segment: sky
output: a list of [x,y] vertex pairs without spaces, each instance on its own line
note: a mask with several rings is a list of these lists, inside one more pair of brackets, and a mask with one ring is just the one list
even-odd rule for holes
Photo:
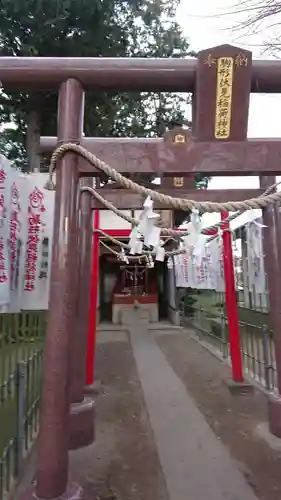
[[[181,0],[181,4],[178,12],[178,19],[186,36],[189,40],[191,49],[196,50],[200,50],[226,43],[232,44],[252,51],[254,58],[260,58],[265,59],[271,57],[264,53],[263,44],[264,38],[270,33],[265,29],[266,25],[262,26],[260,31],[249,36],[233,29],[234,25],[246,18],[246,14],[242,14],[228,15],[234,10],[235,0]],[[248,137],[254,138],[281,137],[281,94],[270,95],[260,94],[252,94],[250,101],[248,132]],[[258,187],[258,178],[252,177],[217,178],[211,180],[209,184],[210,189],[226,188],[231,182],[231,188],[240,188],[243,181],[243,187]]]

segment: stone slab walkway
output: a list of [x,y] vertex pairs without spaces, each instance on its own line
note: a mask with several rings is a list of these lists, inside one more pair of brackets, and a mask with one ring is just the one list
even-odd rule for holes
[[154,340],[154,335],[143,328],[130,327],[130,336],[139,376],[144,394],[144,397],[165,479],[170,500],[256,500],[257,498],[230,456],[228,451],[215,435],[187,391],[182,382],[172,369],[165,356]]

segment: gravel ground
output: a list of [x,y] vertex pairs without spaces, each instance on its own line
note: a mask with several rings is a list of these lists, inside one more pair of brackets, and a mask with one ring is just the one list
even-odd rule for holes
[[90,447],[71,453],[71,470],[73,478],[83,484],[85,489],[85,500],[168,500],[165,482],[159,463],[157,452],[149,420],[145,408],[142,391],[138,377],[134,360],[129,342],[110,342],[97,345],[97,361],[96,365],[97,377],[101,382],[101,388],[96,399],[97,406],[96,427],[96,442]]
[[218,438],[227,446],[238,467],[243,473],[258,497],[263,500],[281,500],[281,451],[272,450],[267,443],[256,433],[257,426],[267,420],[267,400],[266,395],[257,389],[253,395],[241,396],[232,396],[224,382],[231,375],[229,367],[214,356],[189,336],[187,331],[182,334],[158,336],[157,341],[175,372],[185,385],[187,390],[194,400]]

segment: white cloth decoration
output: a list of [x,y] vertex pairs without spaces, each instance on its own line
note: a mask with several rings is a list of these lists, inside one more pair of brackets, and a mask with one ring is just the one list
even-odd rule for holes
[[260,228],[264,228],[267,227],[267,226],[261,223],[257,222],[257,220],[253,220],[252,223]]
[[138,240],[136,244],[135,249],[136,254],[141,254],[143,250],[143,242],[140,240]]
[[157,246],[155,249],[156,253],[155,260],[160,262],[164,262],[165,258],[165,249],[161,246]]
[[151,255],[149,255],[148,258],[148,267],[150,268],[154,268],[154,263],[153,259]]
[[156,221],[161,216],[153,211],[153,202],[151,198],[147,197],[143,205],[144,209],[140,216],[140,222],[138,227],[138,231],[143,235],[144,239],[144,244],[147,246],[152,246],[154,247],[159,245],[161,229],[155,226]]
[[120,259],[120,260],[126,263],[127,264],[129,264],[129,260],[127,256],[126,257],[125,252],[123,248],[122,247],[120,254],[119,253]]
[[144,236],[144,244],[149,247],[151,246],[154,247],[158,247],[160,243],[161,228],[158,227],[153,224],[149,227],[147,232]]
[[167,263],[167,267],[168,269],[172,269],[173,267],[173,262],[172,258],[168,258]]
[[193,246],[195,247],[198,241],[199,235],[201,234],[202,228],[202,222],[199,213],[198,209],[193,208],[192,211],[190,219],[190,225],[188,229],[189,231],[189,245]]
[[152,212],[153,208],[153,201],[149,195],[145,200],[143,204],[144,210],[151,210]]
[[138,231],[137,227],[134,227],[131,232],[129,241],[130,253],[131,255],[135,255],[135,254],[140,252],[138,252],[139,244],[140,236],[141,236]]

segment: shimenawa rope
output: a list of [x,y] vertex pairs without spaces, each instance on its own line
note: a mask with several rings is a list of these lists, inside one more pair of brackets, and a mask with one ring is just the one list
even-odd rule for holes
[[57,161],[67,153],[72,152],[76,153],[85,159],[95,167],[120,184],[125,188],[146,196],[150,196],[153,201],[158,201],[167,208],[189,211],[196,208],[203,213],[208,212],[224,212],[247,211],[247,210],[264,208],[273,203],[277,203],[281,201],[281,192],[273,192],[277,184],[270,186],[265,193],[258,197],[242,201],[231,201],[220,203],[207,201],[203,202],[197,202],[194,200],[175,198],[158,192],[140,185],[125,177],[113,168],[80,145],[69,142],[61,145],[55,150],[51,158],[50,167],[50,179],[52,183],[52,175],[55,170]]
[[[224,212],[235,211],[228,218],[202,230],[202,234],[208,234],[211,230],[215,230],[221,228],[227,223],[235,219],[245,211],[255,209],[264,208],[273,203],[281,202],[281,192],[274,192],[279,183],[276,183],[269,187],[261,196],[240,202],[233,202],[231,201],[223,203],[211,202],[197,202],[194,200],[176,198],[163,194],[140,185],[125,177],[79,144],[69,142],[59,146],[54,152],[51,158],[49,176],[49,188],[53,188],[53,174],[55,171],[57,162],[68,152],[74,152],[81,156],[94,166],[125,188],[146,196],[150,196],[153,201],[157,201],[169,208],[190,211],[195,208],[199,210],[203,213],[209,212]],[[94,188],[87,186],[83,186],[80,192],[88,192],[91,194],[108,209],[131,224],[135,226],[139,224],[138,220],[125,214],[118,209],[111,203],[100,195]],[[178,238],[188,235],[190,231],[182,231],[169,228],[161,228],[161,234],[168,235]],[[130,259],[135,259],[144,258],[148,255],[156,254],[154,252],[146,251],[140,256],[130,256]],[[185,249],[178,249],[170,252],[166,252],[166,255],[177,255],[185,252]],[[129,246],[111,237],[110,240],[124,248],[129,248]],[[212,237],[207,241],[212,241]],[[106,233],[102,234],[107,237]]]

